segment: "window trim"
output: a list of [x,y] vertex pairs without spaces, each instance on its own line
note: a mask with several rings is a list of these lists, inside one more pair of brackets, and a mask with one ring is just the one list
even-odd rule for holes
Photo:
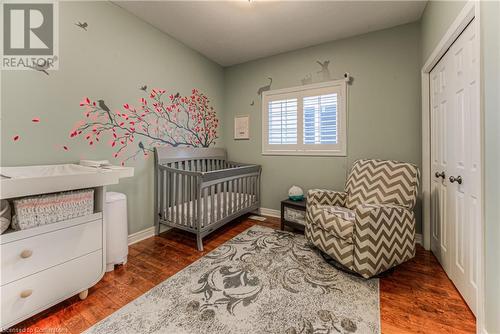
[[[347,156],[347,83],[345,79],[331,81],[281,89],[271,90],[263,92],[262,97],[262,155],[281,155],[304,156]],[[337,120],[338,124],[337,131],[337,136],[338,144],[303,144],[304,139],[303,136],[303,100],[304,95],[311,96],[309,91],[314,90],[324,90],[326,94],[331,93],[332,89],[337,90]],[[267,143],[269,139],[268,132],[269,123],[268,103],[273,100],[273,96],[277,99],[293,98],[297,98],[298,109],[297,122],[297,144],[279,145]],[[305,148],[306,145],[315,146],[321,146],[321,148],[313,149]],[[325,148],[327,145],[336,148]],[[273,148],[278,146],[282,148]]]

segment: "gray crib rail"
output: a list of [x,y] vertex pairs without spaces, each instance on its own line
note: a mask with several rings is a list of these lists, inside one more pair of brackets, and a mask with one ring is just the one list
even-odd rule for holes
[[198,250],[203,250],[202,238],[226,223],[248,212],[258,209],[260,205],[260,178],[261,166],[226,161],[226,153],[224,149],[216,148],[156,148],[155,153],[155,230],[158,235],[160,231],[160,225],[179,228],[196,234]]

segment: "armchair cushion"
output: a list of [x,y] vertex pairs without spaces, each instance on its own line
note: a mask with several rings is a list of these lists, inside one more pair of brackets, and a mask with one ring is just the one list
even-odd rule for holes
[[306,201],[307,206],[319,205],[338,206],[345,206],[346,196],[348,195],[344,192],[335,191],[323,189],[312,189],[307,192]]
[[414,164],[385,160],[365,159],[367,160],[359,160],[354,163],[346,183],[346,191],[348,195],[346,199],[346,207],[353,209],[358,205],[366,203],[375,203],[396,204],[410,209],[414,208],[417,196],[417,191],[419,179],[419,170]]
[[308,222],[316,227],[321,229],[338,238],[352,244],[353,231],[355,222],[355,215],[354,211],[338,206],[309,206],[306,212]]
[[413,212],[404,207],[396,205],[372,204],[362,204],[355,207],[356,217],[354,232],[354,265],[358,273],[367,278],[373,276],[409,259],[413,258],[415,254],[415,220]]

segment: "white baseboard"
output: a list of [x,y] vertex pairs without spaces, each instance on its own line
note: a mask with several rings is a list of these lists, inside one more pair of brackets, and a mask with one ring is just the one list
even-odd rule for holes
[[260,209],[259,207],[259,214],[261,215],[273,217],[280,218],[281,216],[281,214],[279,210],[272,209],[266,208],[261,207]]
[[[154,236],[155,232],[155,227],[153,226],[134,233],[128,236],[128,245],[131,245],[148,238]],[[280,211],[278,210],[260,207],[258,211],[258,214],[271,217],[280,218],[281,216]],[[415,236],[416,243],[422,245],[422,234],[417,233]]]
[[148,238],[154,236],[155,232],[155,227],[153,226],[143,230],[133,233],[128,236],[128,245],[131,245]]
[[422,234],[418,233],[415,236],[415,242],[418,244],[423,245],[422,240]]
[[[259,214],[261,215],[279,218],[281,217],[281,214],[279,210],[272,209],[266,208],[261,207],[260,209],[259,207]],[[415,242],[418,244],[422,245],[422,234],[418,233],[415,236]]]

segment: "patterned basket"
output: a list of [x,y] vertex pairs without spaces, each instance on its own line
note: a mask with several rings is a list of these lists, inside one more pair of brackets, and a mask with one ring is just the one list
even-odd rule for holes
[[21,198],[13,201],[15,215],[12,220],[12,228],[16,230],[22,230],[52,223],[78,217],[92,214],[94,211],[94,189],[82,190],[65,192],[54,194],[50,194]]
[[288,221],[294,222],[303,225],[305,225],[305,211],[301,210],[293,209],[294,208],[285,207],[284,214],[284,219]]

